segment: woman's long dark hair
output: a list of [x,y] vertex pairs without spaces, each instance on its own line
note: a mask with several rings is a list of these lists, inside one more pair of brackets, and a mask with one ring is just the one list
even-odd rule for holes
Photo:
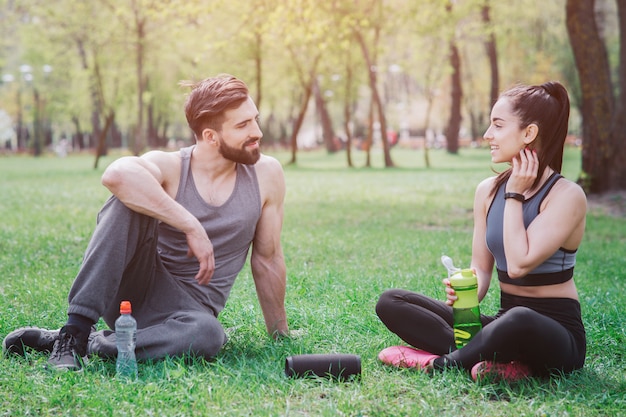
[[[522,85],[513,87],[501,94],[499,98],[508,98],[514,113],[520,120],[520,128],[524,128],[533,123],[538,126],[538,134],[536,139],[528,147],[537,150],[539,163],[538,176],[532,185],[533,189],[539,184],[542,174],[547,166],[557,172],[561,173],[564,146],[568,130],[570,106],[568,94],[563,85],[555,81],[550,81],[541,85],[529,86]],[[492,194],[504,183],[508,180],[511,174],[511,167],[497,176],[495,182]]]

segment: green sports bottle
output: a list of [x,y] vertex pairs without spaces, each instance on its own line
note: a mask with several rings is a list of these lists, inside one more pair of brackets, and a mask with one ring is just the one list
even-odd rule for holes
[[449,277],[452,287],[455,291],[458,298],[453,305],[453,324],[455,344],[457,348],[463,348],[482,328],[477,290],[477,277],[471,269],[463,269],[456,272]]

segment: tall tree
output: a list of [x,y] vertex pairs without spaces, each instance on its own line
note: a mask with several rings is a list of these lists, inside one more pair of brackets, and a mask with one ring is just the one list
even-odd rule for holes
[[626,64],[626,16],[626,5],[621,1],[617,1],[620,31],[620,57],[619,86],[617,97],[614,96],[610,67],[606,47],[599,33],[599,29],[595,19],[594,0],[567,0],[566,9],[566,23],[579,76],[582,94],[581,103],[583,145],[581,185],[590,193],[600,193],[613,189],[626,189],[626,173],[623,162],[626,144],[625,114],[626,108],[626,76],[624,68]]
[[[106,53],[104,46],[110,42],[111,28],[96,25],[97,18],[108,19],[109,15],[92,1],[78,3],[59,0],[53,4],[43,1],[34,1],[26,5],[25,13],[30,17],[33,24],[29,26],[28,37],[24,38],[22,47],[32,55],[31,59],[39,60],[46,56],[57,61],[53,74],[55,85],[49,86],[40,97],[39,90],[40,83],[34,86],[38,112],[37,119],[42,118],[38,115],[54,114],[58,119],[60,113],[69,113],[74,125],[79,127],[84,114],[90,114],[92,124],[92,136],[102,138],[107,135],[101,128],[107,106],[103,73],[98,63],[100,54],[107,55],[107,61],[114,62],[113,56]],[[69,102],[64,111],[56,107],[54,113],[49,113],[44,105],[47,97],[53,97],[55,103],[64,99]],[[84,111],[86,104],[77,90],[87,86],[92,104],[90,113]],[[80,138],[83,133],[77,130],[75,136]],[[38,128],[37,137],[41,136],[43,130]],[[82,146],[82,141],[76,141],[73,145]],[[83,83],[80,79],[88,79],[88,83]],[[67,13],[68,8],[72,8],[73,13]],[[66,90],[73,90],[73,94]]]
[[352,127],[353,88],[354,78],[352,64],[352,59],[351,48],[346,48],[345,72],[344,70],[345,77],[344,98],[343,112],[344,116],[344,129],[346,137],[346,157],[348,167],[353,167],[352,154],[352,144],[353,140]]
[[610,187],[615,189],[626,190],[626,165],[622,162],[626,160],[626,5],[624,1],[617,1],[619,28],[619,42],[620,46],[619,55],[619,69],[618,73],[619,81],[619,95],[617,101],[617,105],[613,121],[613,127],[612,132],[614,136],[614,142],[616,146],[616,150],[611,169]]
[[313,94],[317,113],[322,130],[322,139],[328,152],[331,153],[337,152],[339,149],[336,139],[335,132],[326,100],[319,81],[319,77],[315,77],[313,80]]
[[[383,10],[383,5],[381,0],[375,0],[363,11],[373,13],[374,18],[369,20],[373,34],[373,40],[370,46],[366,40],[361,26],[354,26],[355,36],[361,48],[368,75],[370,89],[372,96],[373,106],[377,113],[383,150],[385,167],[393,167],[394,165],[390,152],[389,142],[387,136],[387,122],[385,112],[385,108],[379,91],[378,82],[378,75],[377,54],[374,52],[377,50],[380,37],[381,27],[380,22],[384,21]],[[372,130],[370,127],[370,135]]]
[[[359,45],[355,33],[355,27],[360,25],[362,15],[359,11],[359,3],[352,0],[338,0],[325,5],[325,13],[331,16],[334,29],[331,33],[331,50],[334,56],[334,60],[328,62],[332,65],[329,69],[331,74],[330,78],[336,82],[343,80],[343,88],[339,87],[335,90],[342,91],[338,95],[342,97],[343,119],[343,128],[345,135],[346,162],[348,167],[354,167],[352,156],[354,134],[355,116],[358,106],[358,91],[362,79],[368,79],[369,74],[363,76],[365,66],[363,59],[359,55]],[[368,120],[370,127],[366,143],[366,166],[370,165],[370,154],[369,150],[372,140],[372,108],[370,99],[370,110]]]
[[493,106],[497,100],[499,93],[499,73],[497,55],[496,37],[494,31],[491,19],[491,9],[490,0],[484,0],[484,3],[481,9],[482,20],[485,26],[487,33],[486,32],[485,48],[489,63],[491,75],[490,102],[490,105]]
[[133,18],[133,27],[135,38],[135,55],[137,78],[137,127],[134,145],[134,154],[137,155],[142,151],[146,143],[144,125],[144,94],[147,84],[144,68],[146,49],[146,41],[147,19],[145,11],[140,4],[140,0],[131,0],[130,4],[131,6]]
[[[317,75],[316,69],[319,58],[319,55],[311,68],[307,71],[298,65],[297,59],[294,57],[294,63],[296,64],[297,72],[299,76],[300,84],[302,91],[299,110],[293,124],[290,141],[291,153],[291,158],[288,164],[296,164],[297,160],[297,155],[298,145],[297,138],[305,118]],[[295,55],[293,51],[291,55]]]
[[130,82],[128,87],[134,93],[136,106],[135,111],[136,118],[130,122],[135,125],[133,131],[129,136],[129,143],[135,156],[139,154],[147,147],[146,111],[154,95],[151,89],[154,83],[149,82],[153,78],[160,80],[164,78],[157,75],[161,71],[166,72],[165,66],[169,57],[168,48],[173,48],[178,37],[172,36],[172,32],[176,26],[186,15],[182,10],[197,9],[196,5],[182,5],[178,8],[172,8],[170,4],[157,0],[100,0],[114,15],[120,32],[117,36],[119,40],[118,47],[131,57],[125,65],[127,70],[133,69],[134,73],[134,90]]
[[327,31],[330,24],[330,17],[324,13],[315,0],[303,0],[293,3],[288,2],[283,6],[278,8],[277,16],[281,16],[283,24],[278,33],[282,40],[280,48],[286,48],[291,59],[289,63],[291,72],[295,72],[301,92],[300,108],[291,133],[291,149],[292,157],[289,163],[296,163],[296,156],[298,145],[298,138],[309,104],[313,95],[321,60],[326,59],[324,55],[328,49],[328,40]]
[[254,101],[258,108],[262,106],[264,74],[263,69],[264,62],[267,58],[264,50],[266,40],[271,32],[270,26],[278,24],[275,20],[276,13],[275,6],[271,0],[252,0],[247,3],[249,7],[243,7],[235,5],[237,14],[242,13],[242,24],[237,27],[237,31],[232,35],[243,39],[245,46],[244,57],[249,57],[253,63],[254,73],[253,77],[254,83]]
[[[459,136],[462,119],[462,115],[461,111],[462,105],[463,91],[461,79],[461,61],[456,39],[454,33],[449,40],[449,54],[450,66],[452,71],[450,77],[450,112],[449,119],[445,134],[446,138],[448,152],[454,154],[458,153],[459,145]],[[452,3],[447,3],[446,8],[451,15],[453,7]]]
[[[385,167],[393,167],[394,165],[390,153],[390,148],[387,136],[387,126],[384,105],[379,92],[377,77],[377,66],[373,60],[368,46],[361,32],[357,30],[356,37],[361,47],[364,59],[368,69],[369,83],[372,96],[372,104],[374,109],[376,109],[380,128],[381,141],[383,146],[384,160]],[[370,128],[370,136],[372,133],[373,128]],[[368,147],[368,153],[371,147]]]

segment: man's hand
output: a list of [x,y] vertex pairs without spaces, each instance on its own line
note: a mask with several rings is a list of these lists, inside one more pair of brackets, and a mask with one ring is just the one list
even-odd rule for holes
[[195,278],[200,285],[207,285],[212,277],[215,269],[215,261],[214,257],[213,246],[203,229],[201,233],[190,233],[186,234],[187,241],[189,248],[187,255],[189,257],[195,257],[199,263],[199,270]]

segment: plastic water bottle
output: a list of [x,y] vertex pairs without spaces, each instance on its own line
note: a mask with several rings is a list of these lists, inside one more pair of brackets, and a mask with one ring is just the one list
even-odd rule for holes
[[131,315],[132,310],[130,301],[122,301],[120,305],[120,317],[116,320],[115,325],[116,341],[118,354],[116,364],[116,371],[118,376],[130,378],[136,378],[138,374],[138,370],[135,353],[136,338],[137,324],[135,319]]
[[458,298],[453,305],[453,323],[455,343],[457,348],[461,348],[467,344],[482,328],[477,290],[477,277],[471,269],[462,269],[450,277],[451,286],[455,291]]

